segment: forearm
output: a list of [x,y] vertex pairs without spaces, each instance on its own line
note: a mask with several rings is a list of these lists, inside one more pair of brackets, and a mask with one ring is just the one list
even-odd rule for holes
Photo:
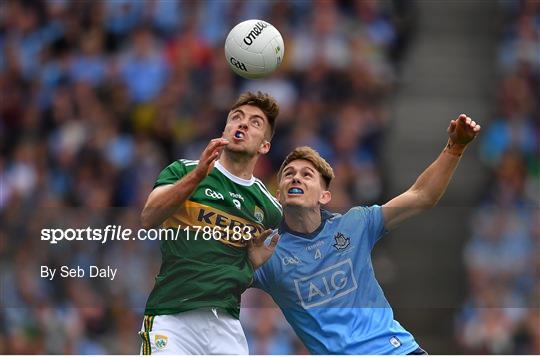
[[159,225],[176,211],[191,195],[201,181],[201,177],[194,170],[173,185],[158,187],[150,194],[141,214],[141,222],[143,227],[148,228],[154,227]]
[[418,178],[414,184],[410,189],[383,205],[383,212],[386,229],[391,229],[403,221],[423,211],[436,205],[444,193],[452,177],[462,155],[468,143],[472,141],[480,131],[480,125],[477,124],[464,114],[461,114],[456,120],[452,120],[447,130],[449,136],[449,140],[443,151],[439,156]]
[[418,178],[410,190],[417,193],[422,206],[432,207],[438,202],[446,190],[449,183],[459,163],[460,158],[464,151],[466,146],[454,144],[449,140],[443,151],[439,156]]

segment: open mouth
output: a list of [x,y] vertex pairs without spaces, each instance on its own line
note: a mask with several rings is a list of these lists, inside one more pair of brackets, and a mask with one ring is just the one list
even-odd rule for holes
[[243,139],[245,138],[245,134],[242,132],[238,130],[238,131],[235,132],[234,137],[237,139]]
[[293,187],[294,188],[290,188],[288,191],[289,194],[304,194],[304,192],[301,188]]

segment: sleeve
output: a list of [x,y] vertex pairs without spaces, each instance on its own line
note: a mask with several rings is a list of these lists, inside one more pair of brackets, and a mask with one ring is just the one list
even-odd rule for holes
[[387,231],[384,226],[384,219],[383,214],[382,207],[378,205],[372,205],[374,206],[365,207],[361,206],[352,208],[350,212],[354,212],[355,219],[361,220],[366,231],[370,247],[373,248],[377,242]]
[[[270,293],[274,284],[273,283],[273,277],[275,276],[274,271],[274,266],[273,261],[275,260],[273,255],[267,262],[254,271],[253,278],[253,282],[251,287],[260,289],[266,292]],[[265,243],[265,244],[269,244],[270,237]]]
[[263,290],[265,289],[263,287],[265,279],[265,275],[263,271],[263,265],[256,270],[254,272],[252,286],[250,287],[255,288],[257,288]]
[[268,268],[270,264],[270,260],[254,271],[253,279],[253,283],[251,287],[260,289],[266,292],[270,291],[271,279],[269,279],[270,272]]
[[169,184],[173,184],[179,180],[186,175],[187,171],[186,170],[186,166],[180,161],[175,161],[162,170],[158,176],[155,183],[153,188],[160,186]]

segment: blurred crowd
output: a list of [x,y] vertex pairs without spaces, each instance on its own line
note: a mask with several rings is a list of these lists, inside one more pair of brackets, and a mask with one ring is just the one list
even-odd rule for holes
[[[272,149],[258,164],[256,174],[274,191],[275,173],[286,153],[297,145],[311,145],[332,163],[337,176],[333,191],[333,208],[338,210],[358,202],[368,204],[379,201],[384,187],[379,150],[387,127],[388,108],[385,103],[395,89],[396,75],[411,29],[408,5],[403,1],[353,0],[331,1],[221,1],[124,0],[104,1],[79,0],[2,0],[0,8],[0,353],[33,354],[55,353],[66,354],[138,353],[140,329],[144,305],[160,263],[159,243],[148,241],[132,241],[101,245],[89,242],[69,242],[53,246],[39,239],[43,227],[85,228],[115,224],[134,229],[139,227],[138,215],[159,171],[177,158],[196,159],[211,138],[220,136],[229,107],[243,90],[260,90],[270,92],[282,106]],[[249,18],[263,18],[277,27],[285,39],[285,60],[277,72],[265,80],[247,81],[233,74],[224,58],[223,45],[226,34],[236,23]],[[246,305],[264,307],[243,309],[242,318],[252,353],[281,354],[306,352],[267,296],[252,288],[242,297]],[[40,266],[86,266],[90,264],[119,266],[118,276],[114,283],[87,279],[40,279]],[[518,153],[485,158],[500,171],[501,180],[516,179],[500,165],[502,158],[530,173],[521,159],[532,150],[528,141]],[[528,94],[534,78],[532,67],[520,66],[509,74],[507,96],[515,94],[515,85]],[[526,105],[517,117],[502,116],[501,127],[508,127],[510,121],[522,123],[524,131],[532,120],[529,101],[511,105]],[[529,41],[529,24],[512,36],[512,42]]]
[[464,259],[468,276],[469,296],[465,306],[457,320],[457,332],[460,342],[469,354],[540,354],[540,118],[540,2],[532,0],[522,1],[502,1],[498,3],[501,16],[501,40],[498,55],[498,71],[499,75],[495,105],[496,115],[486,127],[481,137],[480,158],[493,174],[471,222],[472,236],[464,249]]

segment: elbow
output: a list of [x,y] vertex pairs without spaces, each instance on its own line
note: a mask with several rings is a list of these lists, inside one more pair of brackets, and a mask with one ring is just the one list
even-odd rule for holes
[[418,190],[416,191],[417,203],[417,207],[422,211],[433,208],[436,206],[439,201],[441,197],[440,195],[431,194],[422,190]]
[[145,206],[145,209],[141,212],[140,219],[141,227],[144,229],[149,229],[153,227],[155,225],[153,225],[148,213],[148,211]]
[[151,227],[148,221],[141,215],[140,223],[141,227],[141,228],[146,230],[151,228]]
[[429,194],[426,200],[426,205],[428,205],[428,208],[434,208],[439,202],[443,196],[444,192],[438,192],[439,191]]
[[422,207],[424,210],[434,208],[438,203],[441,197],[439,196],[433,196],[429,197],[426,197],[423,202],[422,205]]

